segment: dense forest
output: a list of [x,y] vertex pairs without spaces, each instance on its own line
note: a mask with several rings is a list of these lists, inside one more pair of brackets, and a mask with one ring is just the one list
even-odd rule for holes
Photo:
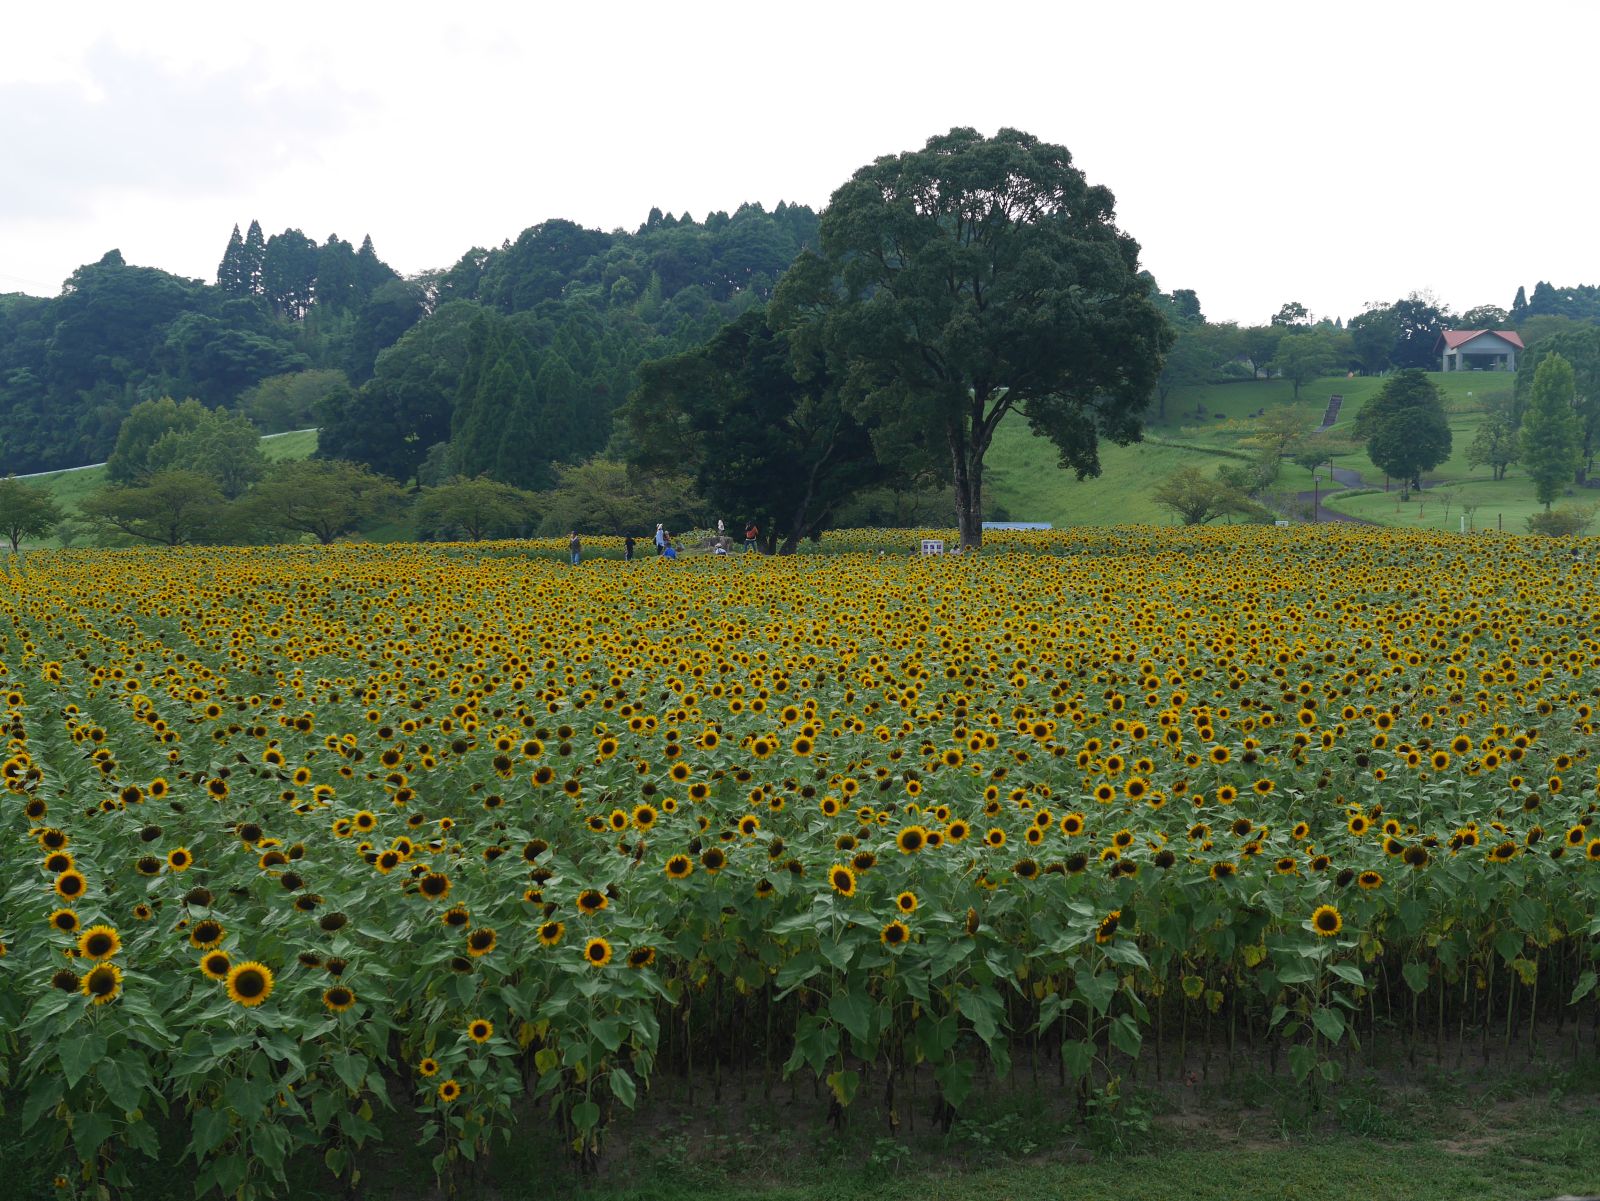
[[606,446],[614,413],[633,387],[638,363],[695,346],[749,307],[764,302],[799,250],[816,244],[818,216],[808,208],[780,203],[772,213],[754,204],[698,221],[653,210],[636,232],[591,230],[565,220],[547,221],[494,249],[472,248],[451,268],[403,279],[379,258],[369,237],[358,247],[334,235],[320,245],[295,228],[265,238],[258,223],[231,233],[212,283],[126,263],[116,250],[74,272],[57,298],[0,295],[0,464],[11,473],[43,471],[106,459],[128,414],[138,402],[168,396],[243,411],[267,432],[316,423],[324,428],[324,455],[361,461],[404,481],[414,478],[431,456],[440,474],[489,474],[526,487],[548,483],[553,463],[579,460]]
[[[1161,292],[1112,218],[1110,193],[1086,187],[1065,150],[1009,130],[988,141],[959,128],[919,151],[861,169],[820,215],[805,206],[749,204],[699,220],[654,210],[633,233],[550,219],[491,249],[473,247],[450,267],[403,278],[381,260],[372,244],[234,226],[211,283],[127,263],[116,249],[73,273],[55,298],[0,295],[0,471],[25,474],[109,459],[114,485],[171,484],[162,473],[201,467],[222,500],[240,500],[264,472],[253,435],[317,426],[319,459],[422,490],[478,484],[460,503],[540,494],[544,524],[632,525],[611,502],[630,488],[666,512],[735,514],[758,520],[786,549],[819,532],[844,509],[870,522],[953,483],[964,544],[980,538],[983,457],[997,423],[1013,410],[1060,449],[1062,467],[1097,475],[1097,440],[1137,440],[1147,404],[1163,420],[1174,389],[1232,379],[1286,378],[1296,387],[1327,374],[1435,367],[1435,340],[1445,328],[1518,328],[1529,348],[1523,378],[1550,352],[1576,364],[1580,395],[1589,396],[1600,353],[1600,287],[1539,284],[1503,309],[1487,303],[1457,314],[1424,292],[1330,321],[1292,300],[1260,327],[1208,322],[1195,291]],[[1585,467],[1600,448],[1600,417],[1589,414],[1580,433]],[[988,189],[950,172],[955,161],[998,182]],[[1032,209],[1016,198],[1025,175],[1041,190]],[[440,535],[482,523],[439,517]],[[1090,254],[1074,220],[1105,243]],[[137,490],[112,501],[155,503]],[[1091,279],[1097,304],[1079,301]]]

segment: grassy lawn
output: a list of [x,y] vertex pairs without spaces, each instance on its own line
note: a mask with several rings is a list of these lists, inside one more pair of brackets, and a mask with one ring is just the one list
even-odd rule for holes
[[[988,460],[985,490],[1013,519],[1047,521],[1057,526],[1135,523],[1170,524],[1173,518],[1150,501],[1149,493],[1161,479],[1182,466],[1197,466],[1210,473],[1250,435],[1250,419],[1259,411],[1293,403],[1293,387],[1283,380],[1260,380],[1175,390],[1168,400],[1166,421],[1151,417],[1145,442],[1129,447],[1101,446],[1102,477],[1081,482],[1056,466],[1056,456],[1048,441],[1033,437],[1021,417],[1009,419],[998,430]],[[1327,507],[1385,525],[1427,529],[1458,528],[1463,504],[1478,506],[1470,520],[1480,528],[1494,526],[1498,516],[1507,531],[1525,532],[1525,519],[1537,510],[1530,483],[1513,467],[1504,481],[1491,481],[1488,468],[1469,469],[1465,455],[1480,425],[1485,397],[1511,391],[1513,377],[1486,373],[1433,374],[1442,392],[1452,427],[1453,451],[1450,459],[1424,477],[1427,484],[1447,490],[1399,504],[1398,492],[1338,498]],[[1300,403],[1314,426],[1331,394],[1346,398],[1332,437],[1348,436],[1360,408],[1383,387],[1382,378],[1332,376],[1303,385]],[[1361,449],[1335,459],[1335,465],[1362,473],[1367,483],[1381,488],[1383,480]],[[1286,462],[1277,489],[1291,492],[1312,490],[1311,474]],[[1581,491],[1570,503],[1590,503]],[[1329,489],[1325,472],[1320,487]]]

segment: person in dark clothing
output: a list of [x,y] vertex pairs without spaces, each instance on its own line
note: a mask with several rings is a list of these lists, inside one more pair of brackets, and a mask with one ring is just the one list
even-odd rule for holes
[[759,529],[755,522],[751,521],[747,526],[745,533],[745,540],[744,549],[747,553],[756,549],[756,542],[759,536]]
[[624,547],[625,555],[625,561],[631,562],[634,558],[635,546],[635,538],[630,534],[625,537]]
[[581,540],[575,529],[571,534],[569,540],[569,548],[572,566],[581,564],[582,550]]

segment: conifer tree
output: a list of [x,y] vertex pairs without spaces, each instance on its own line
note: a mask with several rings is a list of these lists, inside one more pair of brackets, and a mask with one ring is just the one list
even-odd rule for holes
[[1560,354],[1549,354],[1539,365],[1534,376],[1528,404],[1522,419],[1522,463],[1535,486],[1536,498],[1548,510],[1565,485],[1571,482],[1581,460],[1579,420],[1573,406],[1575,379],[1572,365]]
[[228,244],[217,271],[217,284],[226,295],[233,296],[247,295],[249,291],[248,282],[244,273],[244,242],[239,226],[235,222]]
[[266,249],[266,239],[258,220],[252,220],[245,237],[241,262],[241,279],[247,281],[246,294],[259,295],[263,293],[262,270]]

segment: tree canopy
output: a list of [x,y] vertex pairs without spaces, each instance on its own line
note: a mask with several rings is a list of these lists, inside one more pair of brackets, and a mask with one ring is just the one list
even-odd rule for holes
[[782,553],[792,553],[802,539],[818,534],[841,505],[861,489],[888,481],[895,473],[879,463],[868,430],[845,408],[835,382],[820,362],[796,365],[786,338],[772,329],[763,310],[753,309],[738,317],[701,348],[640,366],[641,386],[626,409],[630,463],[651,470],[675,469],[690,474],[701,497],[717,515],[740,526],[749,519],[778,534]]
[[1115,226],[1111,191],[1089,185],[1065,148],[1008,128],[987,139],[971,128],[933,137],[922,150],[884,157],[859,170],[834,193],[821,221],[821,254],[802,254],[780,285],[775,321],[825,358],[856,418],[873,428],[879,444],[936,464],[953,484],[962,546],[981,545],[983,464],[997,426],[1014,410],[1057,446],[1062,464],[1083,477],[1099,473],[1098,440],[1135,441],[1173,334],[1138,267],[1138,244]]
[[1411,487],[1422,488],[1421,475],[1446,460],[1452,451],[1452,436],[1437,385],[1421,370],[1407,368],[1390,377],[1379,392],[1357,414],[1354,429],[1356,437],[1367,441],[1369,458],[1385,474],[1400,481],[1404,500]]
[[12,477],[0,478],[0,530],[9,542],[13,555],[18,551],[22,540],[42,537],[51,531],[63,518],[63,513],[51,495],[43,488]]

